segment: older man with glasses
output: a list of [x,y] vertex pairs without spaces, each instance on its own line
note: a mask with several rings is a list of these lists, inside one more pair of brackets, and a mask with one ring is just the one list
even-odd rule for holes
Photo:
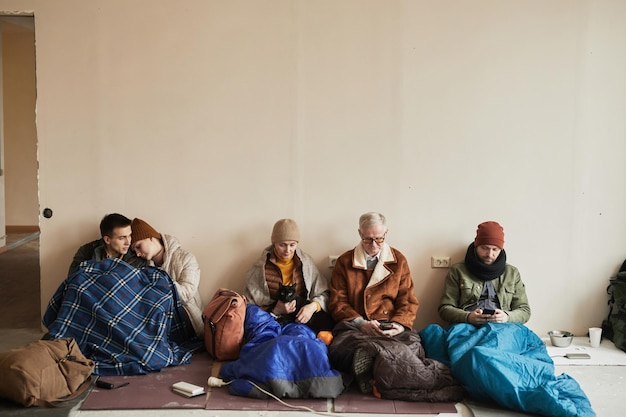
[[426,358],[418,334],[412,330],[419,304],[414,292],[414,286],[407,260],[401,252],[385,243],[388,231],[385,218],[381,213],[370,212],[362,215],[359,220],[360,241],[357,246],[341,255],[337,260],[332,273],[330,288],[330,311],[337,324],[333,331],[334,338],[329,347],[329,356],[334,367],[355,379],[361,392],[385,398],[419,401],[454,401],[463,397],[445,365]]

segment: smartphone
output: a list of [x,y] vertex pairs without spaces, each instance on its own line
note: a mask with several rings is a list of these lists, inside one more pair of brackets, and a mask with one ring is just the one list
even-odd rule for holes
[[129,385],[129,382],[125,382],[121,384],[117,385],[114,384],[100,379],[98,378],[96,381],[96,386],[100,388],[109,389],[115,389],[123,387]]
[[392,323],[388,322],[380,322],[379,325],[380,329],[383,330],[390,330],[394,328]]
[[493,309],[483,309],[482,312],[482,314],[492,315],[495,314],[495,310]]

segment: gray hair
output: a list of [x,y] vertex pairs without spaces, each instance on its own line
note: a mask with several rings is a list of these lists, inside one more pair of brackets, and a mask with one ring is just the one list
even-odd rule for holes
[[359,230],[363,230],[366,228],[376,225],[381,225],[386,226],[386,220],[385,216],[380,213],[376,212],[369,212],[360,216],[359,221]]

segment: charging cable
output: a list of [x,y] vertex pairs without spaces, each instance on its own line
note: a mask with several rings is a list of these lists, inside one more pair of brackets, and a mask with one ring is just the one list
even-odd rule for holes
[[[327,416],[344,416],[346,415],[327,412],[321,412],[317,411],[305,406],[298,406],[289,404],[285,402],[276,396],[272,393],[262,388],[252,381],[246,380],[248,382],[260,391],[265,394],[276,400],[282,404],[290,408],[304,410],[318,415]],[[220,378],[211,376],[208,379],[207,383],[209,387],[222,387],[228,385],[233,381],[225,382]]]
[[209,387],[222,387],[227,385],[231,383],[233,381],[225,382],[219,378],[211,376],[210,378],[209,376],[207,383]]

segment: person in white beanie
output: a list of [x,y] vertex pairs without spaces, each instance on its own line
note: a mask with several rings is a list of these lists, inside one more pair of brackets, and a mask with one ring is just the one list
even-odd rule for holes
[[271,236],[271,244],[262,251],[260,258],[247,273],[244,293],[249,303],[257,305],[270,313],[282,324],[293,322],[306,324],[316,333],[332,330],[334,324],[330,315],[327,311],[329,292],[327,279],[321,275],[312,258],[299,248],[300,232],[297,223],[291,219],[281,219],[276,222],[273,228]]

